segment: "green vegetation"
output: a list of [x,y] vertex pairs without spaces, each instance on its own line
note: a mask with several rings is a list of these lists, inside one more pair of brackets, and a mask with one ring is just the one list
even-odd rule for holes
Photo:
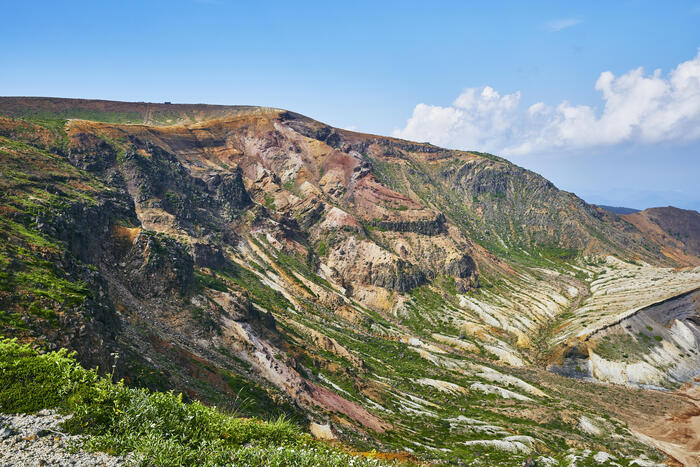
[[316,252],[320,258],[326,255],[328,247],[328,244],[326,240],[322,240],[317,243],[316,250]]
[[548,246],[543,246],[538,249],[538,252],[545,258],[553,260],[570,260],[574,258],[578,255],[577,251],[572,249],[564,248],[552,245],[546,245]]
[[66,119],[78,119],[103,122],[112,123],[143,123],[143,119],[138,112],[108,112],[91,109],[75,107],[59,111],[33,110],[28,108],[22,112],[22,118],[26,120],[37,121],[56,120],[57,118]]
[[50,258],[60,254],[61,248],[34,229],[0,217],[0,292],[12,294],[5,304],[8,308],[0,311],[0,325],[9,329],[21,330],[28,328],[22,317],[29,314],[33,320],[38,319],[47,322],[50,327],[57,327],[58,323],[55,309],[69,309],[80,306],[91,294],[86,284],[79,280],[69,280]]
[[228,288],[225,282],[216,276],[216,275],[213,271],[210,276],[200,271],[195,271],[195,278],[197,285],[197,289],[200,290],[204,287],[224,292],[228,290]]
[[229,287],[238,288],[245,290],[251,295],[251,300],[264,308],[274,310],[284,310],[291,305],[280,292],[274,290],[262,283],[259,277],[253,271],[234,263],[222,270],[212,271],[208,274],[201,271],[195,271],[196,288],[201,291],[203,287],[221,291],[228,291]]
[[2,338],[0,342],[0,411],[7,413],[31,413],[44,409],[57,409],[74,415],[64,425],[64,429],[72,433],[84,435],[81,448],[107,452],[115,455],[133,453],[141,465],[294,465],[303,466],[326,465],[380,465],[374,460],[354,457],[314,440],[285,418],[267,422],[257,419],[242,419],[197,402],[183,403],[182,395],[129,388],[120,382],[114,383],[108,378],[99,377],[96,372],[82,368],[65,349],[41,355],[27,345],[20,345],[16,341]]
[[280,418],[278,417],[283,417],[295,423],[300,424],[304,422],[304,418],[299,409],[284,401],[274,399],[262,386],[233,373],[229,372],[224,374],[224,378],[235,395],[233,402],[226,405],[228,406],[232,404],[234,412],[249,415]]
[[172,191],[166,191],[164,195],[164,202],[165,210],[172,213],[177,213],[182,207],[183,203],[180,196],[176,193]]
[[497,162],[507,162],[502,158],[489,153],[487,153],[476,151],[468,151],[469,153],[474,154],[492,161]]
[[647,354],[654,346],[662,340],[661,336],[656,336],[652,337],[641,332],[634,336],[628,334],[616,335],[605,335],[594,351],[604,358],[612,360],[625,360],[636,361],[641,359],[643,355]]
[[79,385],[84,372],[80,371],[65,351],[44,355],[39,355],[28,346],[18,345],[16,341],[0,338],[0,410],[4,413],[32,413],[45,408],[51,408],[59,406],[64,400],[64,387],[70,382]]
[[264,206],[269,210],[274,211],[275,209],[275,202],[274,197],[270,194],[265,192],[264,197]]
[[290,192],[295,193],[296,191],[296,177],[285,181],[282,187],[286,190]]
[[189,310],[191,319],[196,322],[199,328],[203,329],[207,332],[213,332],[220,333],[220,326],[207,311],[197,306],[192,306]]
[[[65,127],[67,120],[60,118],[52,118],[28,118],[24,120],[23,125],[17,126],[17,135],[18,139],[22,139],[27,138],[32,144],[55,152],[66,153],[69,145],[68,137],[65,131]],[[31,124],[37,125],[47,131],[48,135],[45,135],[45,141],[37,140],[37,134],[35,134],[35,129]]]
[[260,305],[264,308],[272,310],[284,310],[291,305],[281,293],[263,284],[258,276],[251,271],[241,266],[235,264],[220,273],[221,277],[246,290],[251,294],[252,301]]

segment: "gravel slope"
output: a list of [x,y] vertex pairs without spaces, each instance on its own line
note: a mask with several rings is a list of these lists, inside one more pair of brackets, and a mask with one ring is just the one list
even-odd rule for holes
[[72,452],[71,446],[75,444],[79,437],[67,435],[60,431],[59,424],[67,418],[52,411],[44,410],[32,415],[19,414],[15,415],[0,414],[0,466],[107,466],[111,467],[124,465],[127,460],[123,457],[117,457],[102,453],[91,453],[83,451]]

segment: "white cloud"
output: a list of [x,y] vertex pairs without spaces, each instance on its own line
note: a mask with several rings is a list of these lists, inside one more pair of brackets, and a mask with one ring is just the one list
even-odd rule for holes
[[551,32],[555,32],[563,30],[571,27],[581,23],[583,20],[572,18],[565,18],[563,19],[553,20],[546,23],[545,28]]
[[514,124],[513,118],[516,114],[520,98],[519,92],[502,96],[490,86],[479,89],[472,88],[466,90],[453,102],[452,106],[444,107],[422,104],[416,106],[412,116],[403,130],[398,130],[393,134],[400,137],[432,142],[441,145],[453,144],[456,136],[461,143],[466,143],[472,147],[490,147],[509,137],[508,133]]
[[444,107],[421,103],[417,105],[404,128],[395,130],[394,136],[448,146],[518,155],[551,150],[579,149],[597,146],[608,146],[631,142],[639,143],[682,142],[700,139],[700,51],[694,59],[681,63],[664,78],[659,69],[648,75],[640,67],[617,77],[610,71],[602,72],[595,84],[595,89],[601,93],[603,104],[601,108],[584,105],[573,105],[566,101],[552,107],[540,101],[524,110],[520,110],[520,92],[502,95],[489,86],[467,89],[455,99],[452,105]]

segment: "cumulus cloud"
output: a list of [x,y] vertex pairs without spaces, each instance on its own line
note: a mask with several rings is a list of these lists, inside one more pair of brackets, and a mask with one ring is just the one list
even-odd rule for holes
[[555,32],[563,30],[581,23],[583,20],[572,18],[565,18],[563,19],[559,19],[550,21],[545,24],[546,29],[552,32]]
[[426,141],[445,146],[484,150],[512,155],[517,155],[554,150],[580,149],[597,146],[609,146],[628,142],[651,143],[674,141],[690,141],[700,139],[700,50],[696,57],[680,64],[664,77],[659,69],[647,75],[641,67],[616,77],[611,71],[602,72],[595,84],[595,89],[601,93],[603,106],[573,105],[566,100],[552,107],[540,101],[523,110],[520,105],[520,92],[502,95],[491,87],[469,88],[457,97],[451,105],[445,107],[421,103],[417,105],[404,128],[395,130],[394,136],[413,140]]
[[453,102],[452,106],[444,107],[420,103],[416,106],[404,129],[395,131],[395,136],[432,142],[439,145],[447,145],[459,142],[476,147],[492,147],[511,137],[511,129],[517,124],[515,120],[520,99],[519,92],[502,96],[490,86],[479,89],[473,88],[466,90]]

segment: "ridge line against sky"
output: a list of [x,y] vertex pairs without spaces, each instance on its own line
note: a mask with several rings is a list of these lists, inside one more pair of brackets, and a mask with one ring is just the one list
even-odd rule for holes
[[483,3],[448,1],[431,4],[411,0],[375,2],[361,0],[350,4],[309,1],[298,3],[275,1],[260,3],[223,0],[75,1],[68,2],[0,0],[0,12],[7,20],[0,32],[0,94],[90,98],[119,100],[261,105],[289,109],[335,126],[386,135],[393,134],[459,148],[497,152],[591,202],[640,208],[669,204],[700,210],[700,189],[696,186],[700,163],[697,68],[700,42],[700,0],[664,2],[635,0],[581,2],[507,1]]

